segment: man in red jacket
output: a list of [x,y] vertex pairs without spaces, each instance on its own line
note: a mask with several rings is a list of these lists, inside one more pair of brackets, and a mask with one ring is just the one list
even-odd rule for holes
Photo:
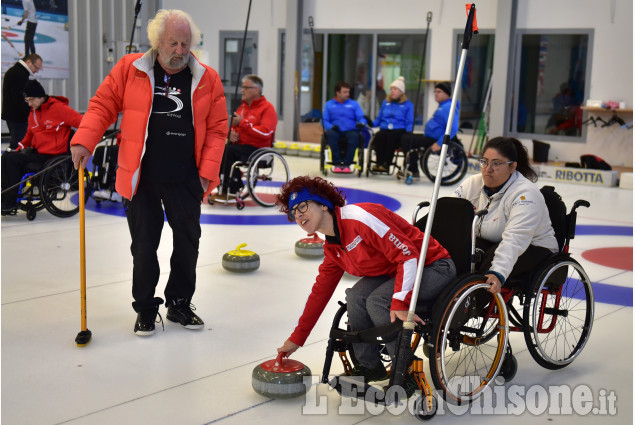
[[277,114],[273,105],[262,95],[263,81],[257,75],[249,75],[242,79],[242,104],[233,115],[229,141],[225,148],[221,178],[222,184],[217,194],[209,198],[210,203],[215,200],[224,201],[233,196],[243,187],[240,171],[236,169],[230,177],[231,166],[237,161],[246,161],[257,148],[271,147],[277,124]]
[[220,77],[211,67],[201,64],[190,51],[190,46],[197,44],[201,34],[190,16],[182,10],[161,10],[148,23],[148,37],[152,46],[149,52],[125,55],[113,68],[91,100],[83,121],[70,144],[75,166],[86,162],[106,129],[116,121],[119,112],[123,112],[115,189],[125,200],[124,205],[132,240],[133,270],[132,294],[134,299],[133,308],[137,314],[134,331],[139,336],[153,335],[159,307],[164,300],[154,295],[160,274],[157,253],[165,216],[173,233],[173,250],[170,262],[170,273],[165,291],[168,320],[178,323],[188,329],[203,329],[204,321],[193,312],[191,302],[196,287],[196,269],[201,232],[200,219],[202,199],[219,183],[218,177],[227,128],[226,102]]
[[[23,89],[25,102],[32,108],[29,115],[27,132],[15,151],[7,151],[2,156],[2,190],[19,182],[26,171],[27,164],[43,164],[52,157],[67,153],[71,127],[78,128],[83,116],[68,106],[69,99],[59,96],[47,96],[44,89],[37,80],[28,80]],[[2,215],[15,214],[17,205],[17,187],[2,195]]]

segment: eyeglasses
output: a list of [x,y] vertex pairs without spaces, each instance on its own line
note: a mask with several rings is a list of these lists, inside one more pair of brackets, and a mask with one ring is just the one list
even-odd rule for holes
[[165,89],[164,94],[165,97],[168,97],[170,88],[169,87],[171,78],[171,74],[165,73],[164,76]]
[[491,162],[486,159],[481,159],[478,161],[481,168],[485,169],[489,166],[491,166],[492,170],[496,171],[501,165],[506,164],[510,164],[516,161],[508,161],[492,160]]
[[258,88],[258,86],[241,86],[241,89],[246,89],[244,90]]
[[293,220],[295,220],[295,216],[296,212],[299,212],[303,214],[308,210],[309,200],[308,200],[301,202],[293,207],[289,212],[289,217]]

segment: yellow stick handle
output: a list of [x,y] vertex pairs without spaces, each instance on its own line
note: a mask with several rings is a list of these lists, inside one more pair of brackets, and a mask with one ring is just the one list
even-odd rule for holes
[[80,277],[81,285],[80,289],[81,297],[81,330],[86,332],[87,328],[86,294],[86,266],[85,243],[85,200],[84,177],[84,169],[80,158],[79,175],[79,212],[80,234]]

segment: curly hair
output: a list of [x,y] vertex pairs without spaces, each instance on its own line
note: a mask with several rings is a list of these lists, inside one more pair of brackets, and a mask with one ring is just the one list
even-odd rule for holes
[[181,10],[175,9],[160,9],[154,17],[148,21],[147,28],[147,32],[148,38],[153,49],[157,49],[160,41],[164,33],[167,20],[171,18],[181,21],[186,21],[189,25],[191,33],[190,46],[192,48],[198,45],[200,41],[200,31],[189,14]]
[[330,182],[320,177],[299,176],[291,180],[282,186],[280,194],[276,195],[276,205],[281,212],[285,213],[291,222],[293,221],[289,216],[289,197],[291,193],[300,191],[306,188],[310,193],[318,195],[330,201],[335,206],[343,207],[346,202],[346,198],[343,192]]

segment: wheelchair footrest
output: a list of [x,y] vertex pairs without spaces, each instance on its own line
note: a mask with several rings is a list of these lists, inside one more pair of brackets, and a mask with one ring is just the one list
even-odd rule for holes
[[349,343],[380,343],[392,340],[396,338],[398,333],[403,327],[402,321],[396,321],[387,325],[385,325],[360,331],[349,331],[337,328],[332,328],[330,332],[330,338],[343,340]]
[[377,404],[385,404],[385,394],[384,389],[365,383],[363,377],[341,376],[335,376],[329,382],[329,386],[334,389],[343,397],[363,399],[363,400]]

